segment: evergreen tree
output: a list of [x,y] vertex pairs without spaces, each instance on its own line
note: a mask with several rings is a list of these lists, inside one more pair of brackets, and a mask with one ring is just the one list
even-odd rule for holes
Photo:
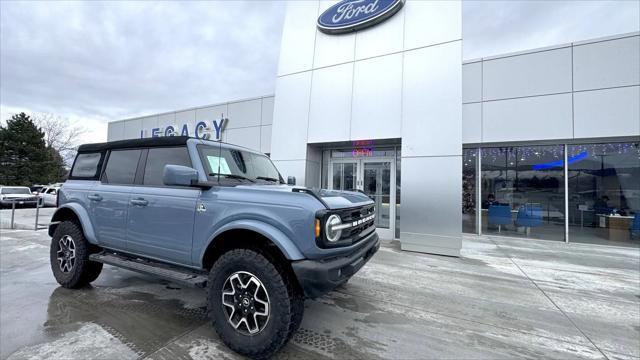
[[66,173],[60,155],[53,149],[46,146],[43,133],[35,124],[29,116],[24,113],[20,113],[12,116],[7,122],[6,127],[0,126],[0,184],[7,185],[13,185],[30,186],[34,184],[46,184],[61,180]]

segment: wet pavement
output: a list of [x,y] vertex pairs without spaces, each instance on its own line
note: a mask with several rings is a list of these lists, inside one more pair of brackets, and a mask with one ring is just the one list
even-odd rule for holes
[[[640,359],[640,251],[634,249],[540,241],[469,236],[464,238],[462,258],[434,256],[400,251],[397,242],[386,243],[372,260],[347,284],[321,299],[306,302],[306,312],[301,328],[277,358],[350,359],[412,359],[585,358]],[[205,291],[185,288],[147,276],[108,266],[91,288],[68,290],[58,286],[51,273],[48,257],[49,239],[45,231],[0,229],[0,359],[92,358],[111,359],[235,359],[240,358],[221,343],[205,317]]]

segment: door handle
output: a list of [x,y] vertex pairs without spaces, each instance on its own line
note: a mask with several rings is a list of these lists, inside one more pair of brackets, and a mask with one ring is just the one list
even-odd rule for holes
[[87,196],[89,200],[96,201],[100,201],[104,198],[101,195],[97,194],[92,194]]
[[135,206],[139,206],[143,207],[148,205],[148,201],[142,198],[137,198],[139,199],[134,199],[130,200],[130,203]]

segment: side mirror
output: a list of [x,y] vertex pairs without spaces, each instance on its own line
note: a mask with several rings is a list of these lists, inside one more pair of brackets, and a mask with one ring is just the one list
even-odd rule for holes
[[165,165],[163,172],[163,184],[169,186],[191,186],[193,183],[198,181],[198,175],[197,170],[189,167],[177,165]]
[[295,176],[288,176],[287,180],[287,184],[290,185],[296,185],[296,180]]

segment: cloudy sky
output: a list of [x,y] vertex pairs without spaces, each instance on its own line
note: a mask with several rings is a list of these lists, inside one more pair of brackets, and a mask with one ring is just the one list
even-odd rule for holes
[[[275,1],[233,1],[180,3],[164,2],[90,2],[84,3],[0,1],[0,121],[17,112],[48,112],[65,117],[89,130],[80,141],[105,141],[107,121],[273,93],[286,3]],[[463,3],[464,58],[468,59],[638,30],[640,26],[640,0],[606,1],[476,1]]]

